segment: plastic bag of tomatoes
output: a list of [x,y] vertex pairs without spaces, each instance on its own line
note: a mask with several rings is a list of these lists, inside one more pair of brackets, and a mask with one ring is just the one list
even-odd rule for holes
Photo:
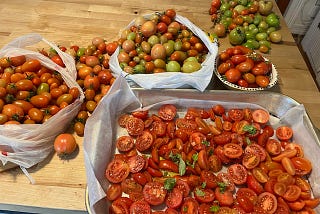
[[[318,137],[313,136],[303,121],[307,114],[302,105],[295,106],[284,113],[279,112],[274,116],[261,106],[249,100],[239,102],[223,97],[223,100],[210,98],[202,93],[189,93],[187,98],[169,92],[165,95],[157,96],[150,91],[138,90],[132,91],[124,78],[118,77],[111,88],[109,95],[103,98],[87,122],[84,139],[85,162],[88,185],[87,208],[93,213],[135,213],[142,210],[146,213],[160,212],[187,213],[192,210],[196,213],[215,211],[233,213],[236,209],[241,213],[257,212],[266,213],[289,213],[294,210],[310,210],[319,211],[320,195],[320,188],[319,184],[320,172],[316,167],[319,162],[316,155],[320,150]],[[245,195],[250,193],[250,200]]]
[[111,70],[114,72],[115,76],[124,76],[132,87],[141,87],[146,89],[159,88],[188,88],[193,87],[203,92],[209,84],[211,80],[215,66],[215,58],[218,52],[218,47],[217,42],[212,42],[207,34],[183,16],[178,15],[171,9],[169,11],[174,12],[169,15],[165,15],[169,12],[149,14],[134,20],[121,32],[121,36],[119,40],[120,45],[112,55],[109,62]]
[[[41,36],[37,34],[28,34],[17,38],[4,47],[0,50],[1,66],[1,76],[0,80],[1,84],[1,101],[0,149],[0,159],[4,165],[10,162],[24,168],[28,168],[44,160],[53,150],[53,141],[56,136],[67,129],[71,122],[78,112],[81,106],[84,97],[83,92],[76,82],[76,70],[74,61],[71,56],[61,51],[58,47]],[[48,45],[57,52],[57,55],[62,63],[59,65],[43,54],[26,49],[29,46],[36,45],[41,42]]]

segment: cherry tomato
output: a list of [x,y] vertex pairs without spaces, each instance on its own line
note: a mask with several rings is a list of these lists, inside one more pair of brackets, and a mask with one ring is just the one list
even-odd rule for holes
[[243,151],[242,147],[238,144],[232,143],[228,143],[223,146],[223,151],[226,156],[230,158],[238,158],[242,155]]
[[256,82],[258,86],[265,88],[269,85],[270,81],[269,77],[261,75],[257,75],[255,79]]
[[113,159],[108,165],[106,170],[105,175],[108,180],[113,183],[119,183],[126,179],[130,172],[130,169],[128,163],[122,159]]
[[113,201],[120,197],[121,197],[122,192],[121,187],[121,185],[119,184],[110,184],[110,185],[107,190],[106,192],[107,198],[108,200]]
[[178,188],[181,192],[182,190],[183,196],[184,198],[188,196],[190,191],[190,188],[187,182],[183,180],[178,178],[176,181],[175,189],[176,188]]
[[159,168],[163,170],[170,171],[174,172],[179,173],[179,170],[178,165],[176,165],[173,161],[169,160],[160,160],[159,163]]
[[134,147],[134,139],[130,136],[121,136],[117,139],[116,144],[116,146],[119,151],[122,152],[126,152],[130,150]]
[[180,189],[175,187],[171,192],[169,192],[165,201],[165,202],[167,206],[167,207],[172,208],[176,208],[180,207],[181,203],[182,205],[183,197],[183,193]]
[[286,141],[291,139],[293,135],[293,131],[290,127],[286,126],[281,126],[276,129],[276,135],[278,139],[282,141]]
[[149,182],[144,186],[143,190],[143,194],[145,201],[146,201],[151,205],[159,205],[163,203],[165,199],[167,194],[167,190],[165,189],[164,188],[163,184],[162,184],[158,182]]
[[136,173],[142,170],[144,167],[146,163],[145,159],[140,155],[135,155],[133,156],[128,159],[128,163],[129,167],[131,173]]
[[204,188],[196,187],[194,191],[194,195],[196,200],[200,203],[209,203],[213,201],[215,197],[215,194],[213,190],[208,188],[202,189]]
[[253,121],[261,124],[266,124],[269,120],[270,117],[268,112],[265,110],[261,109],[257,109],[253,111],[252,114]]
[[166,105],[162,105],[158,111],[158,114],[160,118],[166,121],[168,121],[173,120],[176,115],[177,110],[175,106],[171,104],[164,104]]
[[135,117],[131,117],[127,119],[126,124],[126,128],[127,130],[130,135],[137,136],[142,134],[144,129],[144,124],[143,120],[140,119]]
[[130,209],[130,214],[151,214],[151,208],[149,204],[145,201],[141,200],[137,201],[136,201],[131,204]]
[[151,131],[145,130],[136,138],[135,146],[136,145],[137,150],[143,152],[141,151],[145,151],[149,149],[152,145],[154,140],[153,135],[149,132]]
[[217,185],[217,178],[215,174],[210,170],[202,170],[200,176],[201,181],[206,183],[206,188],[213,188],[217,187],[218,183]]
[[246,169],[243,165],[239,164],[233,164],[228,167],[228,173],[231,179],[235,184],[240,185],[245,183],[247,179],[248,173]]
[[28,114],[31,120],[35,121],[37,123],[43,122],[42,121],[44,117],[44,114],[40,109],[36,108],[31,108],[28,112]]
[[294,157],[290,159],[295,169],[295,174],[300,175],[306,175],[310,173],[312,169],[312,165],[310,161],[308,159],[300,157]]
[[301,193],[301,189],[296,185],[288,185],[287,188],[286,192],[284,193],[283,198],[287,200],[288,201],[292,202],[297,200],[299,197]]
[[249,174],[248,173],[247,180],[247,186],[255,192],[255,193],[260,194],[264,192],[264,188],[263,187],[257,180],[253,175]]
[[39,69],[40,71],[41,65],[41,64],[39,60],[35,59],[31,59],[27,60],[27,61],[23,63],[21,68],[22,72],[38,72]]
[[63,61],[59,55],[55,55],[51,57],[51,60],[57,64],[58,65],[62,67],[65,67],[65,65]]
[[225,72],[225,74],[227,81],[228,81],[232,83],[236,83],[241,77],[241,72],[236,68],[231,68]]
[[274,156],[275,155],[279,155],[281,152],[281,145],[279,141],[275,139],[268,139],[267,143],[266,144],[266,150],[269,154]]
[[266,158],[266,152],[264,148],[258,144],[257,143],[253,143],[249,145],[245,148],[245,153],[252,153],[258,155],[260,159],[260,161],[264,161]]
[[215,190],[215,197],[217,201],[218,201],[221,206],[229,206],[233,204],[234,202],[233,196],[232,192],[227,190],[223,191],[220,187],[217,187]]
[[274,213],[276,211],[277,207],[277,200],[275,196],[271,193],[267,192],[262,192],[258,197],[258,201],[256,206],[260,207],[264,211],[268,213]]
[[198,213],[199,204],[194,198],[188,197],[186,198],[185,198],[181,207],[181,214],[194,214]]
[[60,155],[68,155],[74,152],[77,147],[77,144],[75,139],[73,135],[68,133],[62,133],[57,136],[54,141],[54,148],[57,154]]
[[252,190],[248,188],[239,188],[236,194],[236,198],[239,204],[243,209],[244,211],[248,213],[248,212],[252,212],[254,208],[254,204],[256,204],[258,197],[256,193]]
[[110,213],[129,213],[130,211],[130,207],[133,202],[132,200],[126,197],[121,197],[112,202],[112,203],[110,207]]

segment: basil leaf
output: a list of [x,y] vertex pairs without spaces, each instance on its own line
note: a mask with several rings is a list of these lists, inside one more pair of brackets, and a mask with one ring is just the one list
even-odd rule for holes
[[184,160],[180,157],[179,164],[179,172],[180,176],[183,176],[186,172],[186,164]]
[[176,179],[174,178],[169,178],[165,180],[164,183],[164,188],[167,190],[172,190],[174,187],[176,183]]

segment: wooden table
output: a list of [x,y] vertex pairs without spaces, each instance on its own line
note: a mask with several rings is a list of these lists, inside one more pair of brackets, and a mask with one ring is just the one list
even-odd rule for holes
[[[108,42],[117,39],[119,31],[138,15],[161,11],[168,8],[175,8],[179,14],[188,18],[195,24],[208,32],[212,32],[212,25],[208,11],[210,4],[209,0],[184,1],[180,0],[171,1],[165,0],[142,1],[122,0],[98,0],[94,1],[74,0],[67,0],[63,1],[57,0],[48,1],[40,0],[0,0],[0,48],[15,38],[33,32],[41,34],[47,39],[61,45],[69,46],[74,44],[85,47],[91,43],[92,38],[102,35]],[[0,209],[6,209],[45,213],[63,213],[86,212],[85,199],[86,180],[83,153],[82,138],[78,138],[79,150],[69,161],[62,161],[54,154],[50,155],[45,161],[28,170],[31,175],[36,181],[36,185],[31,185],[25,175],[17,168],[0,173]],[[275,65],[279,73],[279,83],[271,90],[291,97],[305,106],[310,117],[316,127],[320,128],[320,94],[297,47],[291,34],[281,18],[283,42],[277,45],[273,44],[270,54],[266,55]],[[230,46],[227,39],[220,39],[220,51]],[[275,8],[276,13],[280,14],[279,9]]]

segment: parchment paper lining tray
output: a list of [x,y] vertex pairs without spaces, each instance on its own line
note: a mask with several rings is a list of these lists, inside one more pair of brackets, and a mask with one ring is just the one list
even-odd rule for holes
[[[241,108],[247,107],[252,108],[262,107],[269,111],[271,116],[270,123],[275,128],[283,124],[289,125],[293,128],[294,134],[294,141],[302,145],[306,156],[312,163],[313,170],[309,177],[309,181],[315,197],[320,197],[320,168],[317,167],[320,163],[318,156],[320,153],[320,144],[314,128],[303,106],[289,97],[273,92],[249,92],[227,91],[210,91],[200,92],[196,90],[190,89],[145,90],[137,89],[132,90],[124,78],[118,77],[110,90],[109,94],[103,98],[94,112],[87,122],[84,139],[84,150],[88,189],[87,190],[87,208],[90,213],[108,213],[108,203],[105,199],[105,194],[104,190],[108,187],[108,182],[104,175],[106,166],[113,157],[115,150],[115,139],[119,136],[117,119],[122,113],[132,111],[143,107],[152,111],[152,108],[157,109],[161,104],[168,103],[176,104],[178,108],[179,113],[185,112],[186,108],[192,106],[202,108],[208,108],[218,103],[220,103],[228,109],[236,107]],[[320,213],[319,206],[315,212]]]

